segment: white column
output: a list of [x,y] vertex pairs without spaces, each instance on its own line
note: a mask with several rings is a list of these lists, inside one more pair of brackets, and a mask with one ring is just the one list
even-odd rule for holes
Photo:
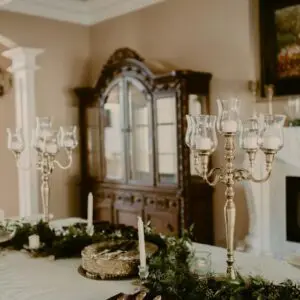
[[39,213],[39,193],[37,176],[37,172],[34,165],[35,160],[35,156],[31,146],[31,136],[32,130],[35,126],[36,110],[35,85],[35,72],[38,68],[36,61],[36,57],[40,54],[44,52],[44,49],[39,49],[18,47],[3,52],[2,55],[12,60],[12,64],[9,70],[13,76],[14,83],[15,103],[16,127],[22,129],[26,145],[26,149],[22,154],[21,159],[22,165],[29,166],[32,162],[32,168],[25,170],[18,169],[19,201],[19,216],[24,217]]

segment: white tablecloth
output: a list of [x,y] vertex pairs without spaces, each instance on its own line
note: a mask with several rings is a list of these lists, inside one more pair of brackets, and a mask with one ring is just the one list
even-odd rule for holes
[[[97,281],[84,278],[77,271],[80,264],[80,259],[69,259],[53,261],[46,258],[30,258],[27,254],[19,252],[4,252],[0,257],[0,300],[104,300],[120,292],[128,293],[132,293],[135,288],[130,280],[118,281]],[[243,253],[236,253],[236,264],[240,272],[246,275],[250,273],[261,275],[271,280],[277,281],[282,281],[288,278],[296,281],[300,279],[300,270],[290,265],[284,261],[278,261],[270,257],[255,256],[251,254]],[[225,249],[204,245],[194,244],[195,250],[209,250],[212,254],[212,270],[220,274],[226,270],[226,253]],[[61,221],[56,221],[56,225],[61,225]]]
[[[130,280],[120,281],[96,281],[87,279],[81,276],[76,270],[80,264],[80,259],[71,259],[52,261],[46,258],[31,258],[26,254],[19,252],[9,252],[4,255],[0,256],[0,300],[104,300],[120,292],[131,293],[135,288]],[[271,280],[278,281],[282,281],[288,278],[295,280],[300,280],[300,270],[291,266],[283,261],[278,261],[269,257],[255,257],[249,254],[243,253],[236,253],[236,260],[237,266],[243,275],[249,273],[262,275]],[[203,245],[195,244],[196,250],[210,250],[212,254],[212,267],[215,272],[224,272],[226,266],[225,261],[225,250],[220,248]]]

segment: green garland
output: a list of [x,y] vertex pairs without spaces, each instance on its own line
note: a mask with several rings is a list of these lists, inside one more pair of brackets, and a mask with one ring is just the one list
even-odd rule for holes
[[190,271],[189,263],[194,259],[189,246],[190,241],[187,235],[179,239],[173,238],[167,238],[166,243],[167,247],[160,252],[160,254],[150,259],[149,264],[150,271],[149,274],[149,279],[146,285],[154,295],[163,295],[163,300],[195,300],[202,299],[207,300],[212,299],[225,300],[236,300],[245,299],[262,300],[266,299],[271,300],[293,300],[300,299],[300,285],[294,284],[290,279],[277,285],[258,276],[254,277],[244,278],[238,274],[238,279],[233,281],[208,274],[206,278],[201,278]]
[[[145,286],[149,289],[152,296],[158,295],[162,295],[163,300],[190,300],[207,299],[232,300],[249,299],[262,300],[266,299],[275,300],[293,300],[300,299],[300,286],[295,284],[289,280],[279,284],[275,284],[258,277],[243,278],[239,275],[237,280],[233,282],[225,279],[219,279],[215,276],[211,275],[204,278],[200,278],[189,269],[190,263],[193,258],[193,254],[191,251],[189,233],[185,234],[182,238],[166,237],[154,233],[150,227],[146,226],[145,231],[145,240],[158,244],[160,249],[158,253],[149,260],[149,276]],[[137,232],[135,228],[121,225],[113,225],[105,222],[96,224],[94,234],[90,237],[86,232],[86,224],[76,224],[58,231],[49,227],[49,225],[43,222],[34,225],[19,222],[19,223],[8,224],[6,227],[15,231],[14,239],[1,246],[21,251],[28,242],[28,237],[33,234],[39,235],[42,246],[36,253],[37,256],[53,256],[56,258],[79,257],[83,248],[90,244],[106,240],[125,239],[138,240]]]
[[35,251],[35,256],[53,256],[55,259],[73,257],[80,257],[82,249],[91,244],[107,240],[126,239],[137,239],[137,231],[132,227],[120,225],[114,225],[104,222],[95,225],[95,230],[93,235],[91,237],[86,231],[86,224],[80,224],[80,223],[67,227],[63,227],[59,230],[51,228],[47,223],[41,221],[35,225],[20,222],[9,224],[5,226],[8,230],[15,231],[14,237],[8,242],[2,245],[2,247],[18,250],[24,249],[24,248],[28,243],[28,237],[31,235],[36,234],[40,236],[41,247]]

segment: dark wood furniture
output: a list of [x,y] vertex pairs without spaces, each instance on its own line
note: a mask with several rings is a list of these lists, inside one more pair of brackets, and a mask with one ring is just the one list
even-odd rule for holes
[[138,216],[142,216],[145,221],[149,220],[156,230],[165,234],[181,235],[182,230],[194,223],[195,240],[205,243],[212,243],[213,234],[212,213],[212,189],[200,180],[195,174],[188,147],[185,145],[186,113],[200,113],[200,103],[202,112],[208,112],[208,99],[211,74],[191,71],[174,71],[164,74],[159,66],[149,67],[137,53],[127,48],[116,50],[103,68],[96,86],[92,88],[76,88],[75,92],[79,101],[81,157],[81,185],[82,213],[86,214],[87,193],[92,191],[94,195],[94,219],[136,226]]

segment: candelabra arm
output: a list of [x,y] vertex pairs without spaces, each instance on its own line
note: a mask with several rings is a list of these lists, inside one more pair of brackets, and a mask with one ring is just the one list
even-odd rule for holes
[[67,156],[68,160],[67,164],[65,166],[61,164],[58,160],[54,160],[54,164],[55,164],[61,169],[65,170],[70,168],[72,164],[72,154],[69,152],[67,152]]
[[254,182],[257,183],[261,183],[265,182],[269,179],[271,174],[271,170],[269,170],[266,175],[266,176],[260,179],[255,178],[252,173],[251,175],[250,173],[250,177],[249,179]]
[[222,181],[223,175],[223,169],[221,168],[214,168],[210,170],[208,174],[204,174],[203,179],[211,186],[215,186],[217,184]]
[[243,169],[235,169],[234,172],[234,180],[238,182],[245,180],[249,180],[255,183],[262,183],[266,181],[270,178],[271,172],[271,170],[268,170],[266,176],[260,179],[254,177],[254,176],[251,171],[241,168]]

